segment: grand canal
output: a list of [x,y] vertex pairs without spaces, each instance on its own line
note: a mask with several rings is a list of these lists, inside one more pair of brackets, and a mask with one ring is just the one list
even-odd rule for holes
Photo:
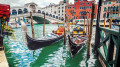
[[[61,40],[49,46],[36,50],[30,50],[27,48],[23,32],[22,33],[21,28],[16,28],[18,29],[14,29],[14,35],[10,36],[5,36],[4,41],[5,53],[7,58],[8,64],[9,62],[9,67],[101,67],[101,66],[98,60],[95,56],[92,51],[92,48],[91,51],[91,56],[89,60],[87,62],[86,54],[87,56],[87,48],[86,46],[73,58],[70,57],[70,55],[67,43],[65,44],[67,45],[62,44],[65,42],[62,40]],[[41,24],[37,24],[35,25],[34,26],[35,34],[35,38],[38,38],[42,36],[43,32],[42,33],[43,29],[43,25]],[[52,30],[56,30],[58,26],[59,25],[47,24],[46,23],[45,28],[46,34],[48,34],[52,32]],[[30,36],[32,35],[31,32],[31,28],[29,25],[27,28],[27,32]]]

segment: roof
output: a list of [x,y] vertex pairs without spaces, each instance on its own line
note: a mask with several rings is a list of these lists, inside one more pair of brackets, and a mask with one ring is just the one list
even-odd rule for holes
[[74,4],[70,4],[66,5],[66,7],[69,6],[74,6]]
[[38,6],[36,3],[32,2],[30,3],[25,4],[25,6],[31,5],[35,5]]

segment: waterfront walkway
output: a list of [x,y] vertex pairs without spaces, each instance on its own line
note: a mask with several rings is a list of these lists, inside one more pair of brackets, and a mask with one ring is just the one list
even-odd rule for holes
[[4,50],[0,51],[0,67],[9,67],[7,61],[4,51],[2,51]]

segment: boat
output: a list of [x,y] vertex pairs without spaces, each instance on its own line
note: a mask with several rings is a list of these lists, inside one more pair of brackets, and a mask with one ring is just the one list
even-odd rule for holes
[[[63,36],[64,32],[64,29],[62,33],[59,29],[62,28],[64,28],[60,26],[57,30],[58,31],[53,31],[53,33],[47,35],[41,38],[37,39],[31,38],[27,33],[26,36],[27,42],[27,46],[30,50],[34,50],[45,47],[51,45],[51,44],[56,42],[62,39],[63,39],[64,35]],[[61,33],[61,34],[60,35],[60,33]]]
[[[70,52],[72,59],[78,52],[79,54],[79,52],[85,45],[87,40],[87,36],[86,35],[84,30],[83,32],[83,29],[79,26],[76,27],[76,29],[75,27],[71,33],[71,36],[68,35],[69,47]],[[75,31],[76,31],[76,32],[75,33]],[[78,32],[78,33],[77,34],[77,32]]]
[[83,28],[80,27],[82,26],[76,25],[72,32],[71,31],[71,36],[74,37],[77,35],[78,37],[78,35],[81,36],[85,36],[86,34],[84,30],[83,32]]

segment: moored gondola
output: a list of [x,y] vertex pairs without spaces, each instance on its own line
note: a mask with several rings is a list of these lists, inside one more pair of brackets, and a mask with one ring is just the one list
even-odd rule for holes
[[[68,35],[69,44],[70,54],[71,52],[71,57],[74,57],[85,45],[87,40],[86,37],[76,37],[78,38],[71,37]],[[77,43],[78,42],[80,43]]]
[[65,35],[60,35],[60,36],[55,34],[51,34],[51,36],[47,37],[47,36],[40,39],[40,40],[32,38],[27,34],[26,35],[27,41],[27,45],[30,50],[35,50],[43,47],[48,46],[57,41],[63,38],[64,36]]
[[83,29],[79,26],[76,27],[76,29],[75,27],[71,33],[71,36],[68,35],[69,44],[69,48],[71,56],[72,57],[74,57],[85,45],[87,40],[87,36],[86,35],[84,30],[83,32]]
[[[64,35],[63,36],[64,30],[61,30],[63,29],[65,28],[60,26],[57,30],[58,31],[54,31],[54,32],[43,37],[39,39],[36,39],[32,38],[27,34],[26,33],[27,45],[30,50],[34,50],[44,47],[51,45],[52,43],[56,43],[55,42],[60,40],[63,39]],[[61,29],[59,28],[63,28]]]

